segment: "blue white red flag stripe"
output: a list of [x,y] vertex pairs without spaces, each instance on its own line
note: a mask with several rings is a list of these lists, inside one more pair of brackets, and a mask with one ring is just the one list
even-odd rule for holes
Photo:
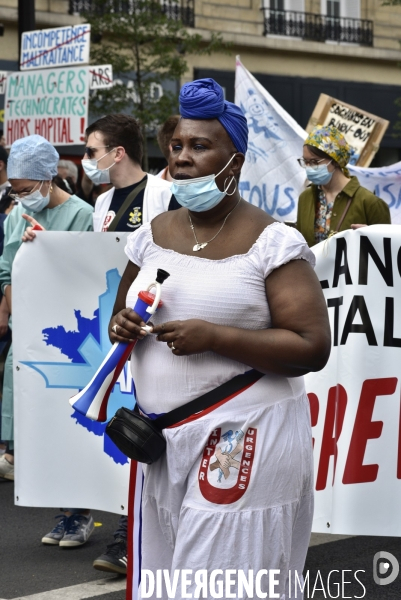
[[131,460],[128,506],[128,527],[127,546],[128,554],[127,577],[126,600],[138,600],[139,596],[139,591],[141,568],[141,544],[142,522],[142,510],[141,506],[143,482],[143,473],[141,464]]
[[95,421],[105,422],[107,419],[107,406],[110,394],[129,356],[136,344],[138,340],[136,340],[132,343],[115,343],[110,350],[92,379],[86,387],[70,399],[70,403],[75,410],[87,417]]

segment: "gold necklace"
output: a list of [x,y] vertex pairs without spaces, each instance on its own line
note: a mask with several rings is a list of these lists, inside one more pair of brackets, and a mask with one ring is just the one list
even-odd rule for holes
[[193,232],[196,242],[196,243],[193,247],[193,251],[196,252],[201,250],[204,248],[217,237],[222,230],[227,220],[230,215],[235,209],[239,204],[242,199],[241,196],[239,200],[232,210],[228,213],[223,222],[221,227],[214,237],[213,237],[208,241],[200,244],[197,238],[195,230],[189,211],[188,210],[188,215],[190,223],[190,226]]

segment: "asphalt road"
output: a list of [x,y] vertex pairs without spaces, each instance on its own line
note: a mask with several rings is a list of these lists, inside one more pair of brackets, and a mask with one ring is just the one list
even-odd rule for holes
[[[60,600],[73,600],[95,597],[99,600],[125,600],[125,578],[106,574],[92,568],[92,561],[105,551],[107,544],[111,542],[118,522],[118,516],[98,511],[93,511],[94,521],[103,524],[96,528],[88,542],[81,547],[71,549],[43,545],[40,538],[50,531],[56,523],[55,516],[60,512],[56,509],[14,507],[13,483],[0,478],[0,600],[8,600],[29,597],[35,594],[43,594],[43,600],[59,600],[56,591],[46,596],[42,593],[63,588]],[[91,589],[96,586],[95,590],[100,591],[107,587],[116,587],[117,591],[95,596]],[[64,588],[81,585],[74,595],[66,595]],[[98,582],[89,587],[82,586],[91,582]],[[33,600],[42,600],[41,596]]]
[[[15,507],[13,503],[13,483],[0,479],[0,600],[80,600],[92,598],[99,600],[125,600],[125,579],[97,571],[92,566],[92,561],[103,552],[110,541],[118,520],[118,516],[98,511],[93,512],[95,522],[99,523],[87,544],[79,548],[65,549],[41,544],[41,537],[54,526],[57,510],[47,509]],[[401,538],[331,536],[313,533],[305,570],[309,572],[309,590],[304,597],[319,600],[326,598],[365,598],[369,600],[401,600],[401,580],[400,576],[391,584],[378,586],[373,580],[373,556],[380,551],[390,552],[401,562]],[[359,584],[354,575],[358,569],[358,574]],[[342,584],[340,579],[351,582]],[[391,574],[391,568],[385,575]]]

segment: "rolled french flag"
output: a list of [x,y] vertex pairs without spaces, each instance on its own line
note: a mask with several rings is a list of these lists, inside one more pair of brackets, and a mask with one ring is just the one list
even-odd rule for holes
[[[78,412],[94,421],[103,422],[107,421],[107,408],[109,397],[118,378],[138,340],[131,343],[125,343],[119,342],[114,344],[91,380],[85,388],[69,400],[72,407]],[[146,323],[162,304],[161,297],[161,285],[169,275],[166,271],[158,268],[156,280],[149,285],[146,291],[140,291],[135,305],[133,309],[142,319]],[[155,294],[149,291],[156,287]]]

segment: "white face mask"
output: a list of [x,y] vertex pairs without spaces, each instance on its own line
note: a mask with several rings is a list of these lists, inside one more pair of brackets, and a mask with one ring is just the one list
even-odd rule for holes
[[83,169],[86,174],[92,181],[96,185],[102,184],[106,184],[110,183],[110,175],[109,170],[116,164],[115,162],[111,165],[105,169],[99,169],[97,166],[98,162],[113,151],[116,149],[114,147],[113,149],[98,159],[84,159],[81,161]]
[[235,177],[231,177],[227,187],[222,191],[218,188],[215,180],[227,167],[232,161],[236,152],[221,171],[217,175],[213,174],[197,178],[180,180],[172,179],[171,193],[174,195],[178,203],[189,210],[196,212],[203,212],[211,209],[218,205],[226,195],[232,195],[234,193],[227,194],[227,191]]
[[43,181],[37,191],[35,191],[30,194],[23,197],[18,197],[18,199],[21,203],[25,209],[30,210],[36,213],[41,211],[49,205],[50,199],[50,189],[45,197],[43,196],[40,190],[42,189]]

